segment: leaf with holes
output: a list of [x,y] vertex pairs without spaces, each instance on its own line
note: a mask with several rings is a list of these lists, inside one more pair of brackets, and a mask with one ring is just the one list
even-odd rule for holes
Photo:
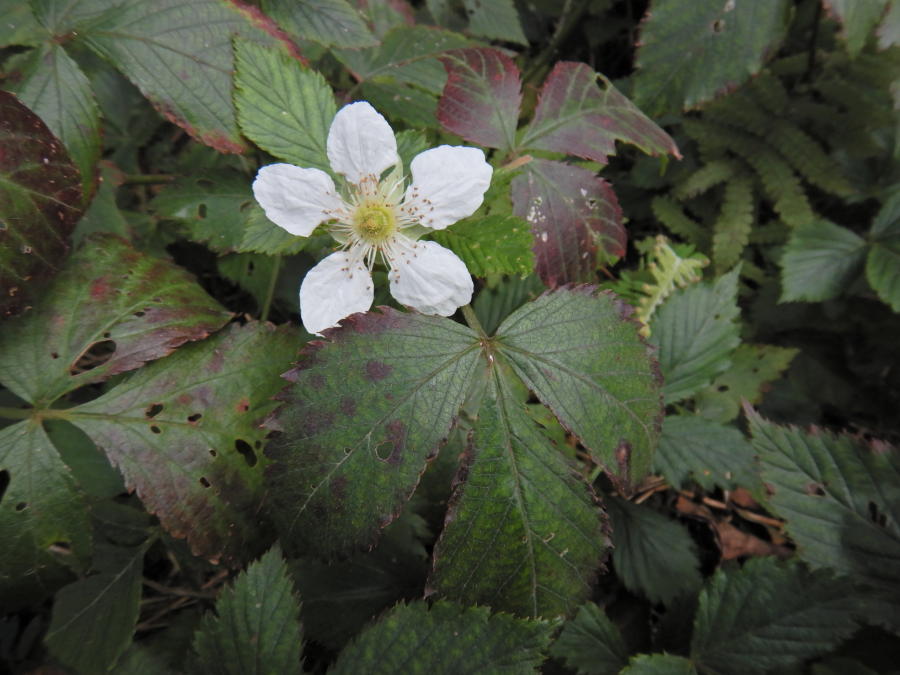
[[69,236],[81,214],[82,194],[78,172],[59,140],[53,135],[41,119],[18,101],[14,95],[0,91],[0,180],[4,184],[0,194],[0,286],[4,290],[0,302],[0,316],[7,316],[26,306],[31,287],[36,282],[57,272],[68,249]]
[[591,601],[580,607],[575,617],[566,622],[562,630],[550,650],[551,655],[560,660],[580,675],[604,675],[618,672],[627,664],[629,651],[618,628],[607,616],[603,609]]
[[557,416],[564,427],[578,438],[592,456],[623,489],[641,480],[650,469],[663,415],[658,366],[649,348],[638,334],[639,325],[630,319],[631,308],[609,292],[596,292],[586,285],[549,292],[517,310],[502,323],[495,338],[496,354],[509,364],[530,390]]
[[88,79],[76,63],[58,43],[46,43],[29,53],[26,62],[21,65],[13,91],[18,94],[20,100],[39,116],[64,144],[81,175],[83,196],[86,202],[96,189],[98,172],[96,166],[101,154],[100,112]]
[[610,81],[585,64],[573,62],[558,62],[544,83],[532,121],[525,130],[520,144],[522,148],[544,150],[574,155],[606,164],[609,156],[615,154],[615,142],[619,140],[631,143],[647,153],[657,155],[671,154],[680,158],[678,149],[671,137],[667,134],[615,88]]
[[235,75],[235,101],[240,126],[245,135],[261,148],[280,159],[301,167],[331,170],[326,153],[326,140],[336,109],[333,92],[321,74],[303,66],[284,49],[277,51],[237,37],[234,44],[237,68]]
[[762,478],[770,488],[769,506],[779,516],[785,519],[787,533],[797,545],[799,556],[813,567],[828,567],[880,588],[890,588],[895,595],[900,596],[900,452],[886,444],[843,435],[836,436],[826,431],[814,428],[808,432],[773,424],[752,411],[748,410],[753,445],[760,457]]
[[382,528],[395,519],[417,483],[428,459],[436,454],[462,404],[480,360],[477,336],[468,328],[444,318],[385,311],[354,315],[343,322],[343,328],[326,332],[331,341],[312,343],[289,378],[292,384],[282,396],[285,403],[274,419],[282,433],[271,442],[266,454],[276,462],[267,473],[274,516],[285,547],[291,554],[309,551],[325,556],[373,546]]
[[300,602],[294,590],[280,549],[276,546],[238,575],[232,586],[225,588],[217,599],[214,612],[206,612],[194,637],[194,648],[199,658],[191,672],[213,675],[242,675],[272,673],[302,673],[301,656],[303,637],[299,620]]
[[900,194],[897,194],[885,203],[873,222],[870,234],[871,246],[866,263],[866,277],[881,299],[896,312],[900,312]]
[[634,100],[641,109],[652,115],[695,107],[739,86],[760,70],[768,58],[775,54],[786,34],[791,3],[786,0],[770,0],[766,2],[743,2],[731,0],[696,0],[686,3],[675,0],[656,0],[643,21],[637,58],[638,71],[634,80]]
[[176,0],[160,0],[151,4],[143,2],[128,2],[112,8],[93,1],[77,4],[100,10],[99,15],[91,17],[65,17],[56,29],[64,32],[75,31],[80,41],[117,67],[167,119],[180,126],[198,141],[225,153],[240,153],[246,149],[237,124],[232,96],[232,74],[234,65],[232,37],[238,35],[266,44],[286,40],[285,36],[257,9],[226,0],[197,0],[187,3]]
[[700,595],[691,644],[691,659],[701,672],[769,673],[783,670],[830,651],[858,629],[854,615],[858,602],[853,583],[845,578],[838,579],[826,571],[811,573],[798,564],[783,565],[772,558],[751,558],[741,569],[721,568],[711,579]]
[[359,635],[340,655],[329,671],[330,675],[355,675],[363,671],[369,675],[393,675],[400,672],[413,674],[464,673],[535,673],[544,658],[543,653],[549,645],[553,624],[547,621],[522,620],[503,613],[491,615],[488,607],[466,608],[451,602],[439,601],[429,607],[425,602],[419,601],[404,605],[399,605],[383,615]]
[[140,367],[143,363],[164,356],[186,341],[202,339],[225,323],[230,316],[200,288],[189,274],[171,263],[144,255],[117,237],[97,236],[69,259],[65,268],[43,295],[40,305],[27,314],[8,323],[0,336],[0,382],[17,395],[39,408],[45,407],[76,388]]
[[311,40],[327,46],[359,48],[377,45],[377,40],[366,25],[357,9],[347,0],[295,0],[291,2],[279,2],[275,0],[263,0],[262,9],[289,32],[302,38]]
[[550,616],[570,613],[589,596],[592,582],[608,549],[604,517],[588,485],[536,425],[515,393],[515,385],[506,381],[505,369],[494,367],[488,395],[482,400],[470,445],[466,451],[448,511],[444,529],[434,549],[434,569],[428,584],[431,591],[466,605],[483,605],[524,616]]
[[451,51],[440,58],[447,71],[447,81],[438,106],[438,119],[445,128],[468,141],[485,146],[509,150],[515,146],[515,136],[522,96],[519,70],[510,57],[496,49],[488,48],[469,48]]
[[465,263],[470,273],[477,277],[485,277],[491,274],[503,274],[525,276],[534,268],[534,255],[531,249],[532,239],[527,223],[511,215],[491,215],[489,216],[468,218],[456,223],[452,228],[430,233],[432,239],[455,252]]
[[0,542],[0,603],[6,610],[38,600],[73,578],[73,572],[83,571],[91,553],[91,535],[86,501],[70,470],[63,462],[38,420],[26,420],[0,430]]
[[513,213],[529,223],[534,239],[534,249],[538,274],[546,285],[552,288],[567,283],[596,281],[598,251],[608,256],[622,257],[625,253],[626,233],[624,228],[622,211],[612,187],[605,181],[586,169],[550,160],[536,159],[527,164],[523,173],[515,177],[512,182]]
[[265,540],[267,529],[259,514],[263,465],[261,447],[267,433],[257,425],[276,405],[271,399],[284,384],[279,378],[295,357],[298,333],[290,327],[275,329],[269,324],[249,323],[242,327],[235,325],[202,342],[185,347],[145,367],[98,398],[59,414],[88,434],[123,475],[128,488],[137,492],[148,511],[158,516],[164,528],[174,537],[186,537],[194,554],[234,565],[252,555]]

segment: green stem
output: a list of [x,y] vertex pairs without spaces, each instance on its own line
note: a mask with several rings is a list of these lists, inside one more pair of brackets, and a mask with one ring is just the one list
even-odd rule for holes
[[276,255],[274,264],[266,294],[260,315],[260,321],[267,321],[269,314],[274,297],[275,290],[279,274],[282,261],[282,256]]
[[33,408],[20,408],[0,407],[0,418],[11,419],[27,419],[33,416],[34,410]]
[[488,337],[483,327],[477,317],[471,305],[468,304],[461,307],[461,310],[468,326],[478,333],[480,337],[484,338]]
[[21,420],[34,419],[67,419],[69,416],[69,411],[65,409],[37,408],[26,408],[0,407],[0,418]]

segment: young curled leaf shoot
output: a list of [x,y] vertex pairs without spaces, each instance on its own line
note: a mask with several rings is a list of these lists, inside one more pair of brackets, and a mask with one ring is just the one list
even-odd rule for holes
[[329,130],[326,147],[330,168],[343,179],[338,190],[330,176],[321,170],[282,163],[262,166],[253,184],[253,194],[271,221],[294,235],[307,237],[320,223],[328,223],[331,234],[341,245],[340,250],[327,256],[306,274],[300,289],[300,308],[303,325],[311,333],[319,334],[351,314],[369,310],[374,298],[371,268],[380,259],[389,269],[390,292],[399,302],[426,314],[449,316],[472,299],[473,283],[465,264],[454,253],[432,241],[417,241],[428,230],[442,230],[479,209],[494,172],[481,150],[473,147],[443,145],[418,154],[410,163],[411,183],[406,187],[394,133],[386,120],[366,101],[358,101],[339,109]]

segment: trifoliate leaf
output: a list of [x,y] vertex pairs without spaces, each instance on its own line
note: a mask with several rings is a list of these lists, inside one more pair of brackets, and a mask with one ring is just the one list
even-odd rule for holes
[[353,675],[364,672],[368,675],[393,675],[400,672],[412,675],[458,675],[484,673],[505,673],[516,674],[537,673],[554,626],[549,622],[518,619],[506,614],[491,615],[488,607],[465,608],[447,601],[438,601],[429,608],[423,601],[399,605],[361,633],[357,639],[342,651],[329,673],[333,675]]
[[789,21],[790,3],[785,0],[770,0],[766,2],[745,2],[726,0],[694,0],[687,5],[677,0],[656,0],[643,21],[637,58],[638,71],[634,82],[634,98],[640,109],[652,115],[695,107],[739,86],[762,68],[767,58],[774,54],[785,36]]
[[857,629],[853,613],[857,604],[851,580],[834,578],[828,571],[808,572],[799,564],[782,565],[773,558],[753,558],[740,569],[720,569],[701,593],[695,621],[690,656],[701,672],[767,673],[792,666],[830,651]]
[[222,591],[215,605],[215,612],[205,614],[194,638],[194,649],[199,657],[194,672],[210,675],[259,675],[270,674],[289,675],[302,673],[301,654],[303,639],[299,618],[300,602],[294,591],[280,548],[276,546],[251,565],[235,579],[234,583]]
[[440,58],[447,71],[447,81],[438,106],[438,119],[445,128],[467,140],[480,145],[508,150],[515,146],[515,137],[522,95],[519,69],[508,55],[493,48],[468,48],[448,52]]
[[671,137],[616,89],[610,81],[585,64],[573,62],[558,62],[543,85],[533,119],[525,131],[519,146],[526,149],[545,150],[583,157],[606,165],[609,156],[615,154],[615,142],[619,140],[635,145],[645,152],[656,155],[671,154],[680,158],[677,147]]
[[64,144],[81,175],[82,193],[86,202],[93,193],[97,180],[96,164],[100,157],[101,147],[100,124],[100,111],[93,94],[89,80],[76,63],[65,51],[62,46],[54,42],[47,42],[30,52],[26,62],[21,65],[13,91],[18,94],[20,100],[44,121],[50,129]]
[[652,322],[650,341],[658,347],[658,356],[665,381],[663,389],[667,403],[673,403],[693,395],[729,367],[731,354],[740,342],[738,320],[740,311],[737,302],[738,268],[713,282],[697,284],[676,292],[662,305]]
[[139,612],[144,553],[147,547],[143,545],[132,548],[121,548],[106,544],[98,547],[92,567],[98,572],[63,588],[56,594],[51,622],[44,640],[53,655],[76,672],[88,675],[101,675],[109,672],[123,652],[131,644]]
[[679,523],[655,511],[647,505],[637,505],[622,499],[608,498],[605,502],[612,524],[613,562],[617,574],[627,588],[633,592],[643,595],[653,602],[668,605],[681,596],[687,596],[699,590],[702,582],[696,548],[687,530]]
[[395,518],[416,485],[428,459],[436,453],[466,395],[479,360],[477,336],[469,329],[447,319],[385,310],[381,313],[356,314],[330,333],[331,342],[312,343],[297,369],[288,374],[292,384],[282,396],[285,403],[274,420],[282,431],[266,451],[275,462],[267,474],[275,519],[287,551],[328,555],[373,546],[381,529]]
[[593,457],[614,479],[625,485],[639,481],[650,469],[662,418],[657,367],[646,345],[637,335],[638,325],[628,318],[630,309],[609,292],[595,293],[587,286],[547,293],[517,310],[501,324],[495,339],[497,354],[507,361],[530,390],[555,414],[566,429],[577,436]]
[[693,663],[686,658],[672,654],[640,654],[630,659],[627,667],[621,670],[620,675],[696,675],[697,671]]
[[263,0],[262,9],[281,26],[299,37],[315,41],[327,46],[358,48],[376,45],[378,41],[366,25],[356,8],[347,0],[298,0],[288,3],[278,2],[274,0]]
[[0,317],[8,316],[27,306],[34,282],[55,274],[68,250],[69,236],[81,214],[82,195],[78,171],[63,146],[40,118],[26,107],[12,94],[0,91],[0,180],[4,184],[0,196],[0,287],[3,291],[0,301]]
[[64,270],[46,291],[39,306],[24,316],[8,323],[0,336],[0,382],[17,395],[38,407],[44,407],[76,388],[140,367],[143,363],[164,356],[186,341],[201,339],[224,324],[230,315],[203,291],[190,274],[170,263],[144,255],[116,236],[94,237],[68,261]]
[[873,445],[846,435],[835,436],[824,430],[814,429],[807,433],[794,428],[775,425],[753,412],[748,412],[754,447],[759,454],[763,479],[772,491],[768,504],[775,513],[786,520],[786,531],[797,545],[799,557],[815,568],[824,567],[834,569],[880,588],[888,587],[900,592],[900,453],[885,444]]
[[483,605],[525,616],[551,616],[569,613],[589,595],[591,583],[608,548],[602,514],[587,483],[578,476],[557,448],[547,439],[503,380],[503,373],[495,368],[489,390],[480,407],[471,443],[465,455],[442,535],[434,549],[434,569],[427,588],[464,605]]
[[596,281],[596,273],[598,252],[615,257],[624,256],[626,239],[622,212],[615,193],[609,183],[584,168],[550,160],[536,159],[526,164],[524,172],[512,180],[513,213],[529,223],[534,239],[534,248],[538,274],[543,282],[551,288],[567,283]]
[[497,286],[483,288],[477,295],[473,303],[473,308],[477,317],[485,330],[489,335],[493,334],[500,323],[516,309],[526,302],[535,298],[547,289],[534,274],[525,278],[511,277],[503,280]]
[[264,542],[267,529],[259,514],[264,460],[261,451],[266,432],[257,425],[276,405],[271,399],[281,388],[280,376],[295,357],[298,333],[287,326],[276,330],[269,324],[249,323],[243,326],[234,325],[206,341],[182,348],[166,358],[145,367],[89,403],[58,413],[89,435],[122,474],[129,489],[137,492],[149,512],[157,515],[165,529],[174,537],[186,537],[194,554],[232,564],[247,558]]
[[237,38],[234,44],[236,60],[235,87],[234,97],[240,126],[244,134],[260,147],[279,159],[304,168],[318,168],[330,172],[330,166],[326,153],[326,140],[336,109],[333,92],[321,74],[304,66],[284,49],[267,48],[253,42]]
[[760,485],[759,471],[756,465],[754,451],[749,442],[737,428],[718,423],[698,415],[666,415],[654,463],[655,469],[661,473],[673,487],[679,488],[691,479],[709,492],[717,486],[729,489],[740,486],[753,490]]
[[827,221],[815,221],[794,228],[781,260],[783,289],[780,301],[785,302],[801,300],[810,301],[820,301],[834,298],[847,288],[862,269],[866,251],[866,242],[850,230]]
[[528,224],[515,216],[507,215],[492,215],[483,217],[468,218],[455,224],[451,228],[431,233],[431,238],[444,246],[453,250],[465,263],[470,273],[478,277],[483,277],[493,274],[503,274],[525,276],[534,268],[534,255],[531,249],[532,237]]
[[799,350],[771,345],[742,344],[732,353],[732,365],[708,386],[695,395],[695,412],[700,415],[709,419],[725,423],[732,421],[739,415],[741,402],[745,400],[755,405],[762,401],[769,382],[777,379],[790,365]]
[[91,535],[86,501],[67,466],[63,463],[39,421],[31,419],[0,429],[0,486],[4,487],[0,507],[0,597],[0,605],[10,609],[33,602],[72,579],[72,571],[82,571],[91,553]]
[[889,305],[896,312],[900,313],[900,195],[899,193],[885,203],[873,222],[870,234],[871,245],[866,264],[866,277],[881,299]]
[[562,661],[580,675],[617,675],[628,662],[628,651],[617,626],[610,621],[603,609],[591,602],[580,607],[575,617],[566,622],[559,636],[552,646],[550,652],[552,656]]

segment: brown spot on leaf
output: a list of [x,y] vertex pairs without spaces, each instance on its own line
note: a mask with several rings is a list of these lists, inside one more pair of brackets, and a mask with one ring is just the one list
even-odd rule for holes
[[374,360],[369,360],[366,364],[365,368],[366,378],[372,381],[379,381],[388,377],[393,370],[393,367],[380,361]]
[[331,489],[335,498],[340,499],[344,499],[346,495],[346,487],[348,480],[346,476],[338,476],[331,481]]
[[353,398],[345,396],[341,399],[340,406],[341,412],[348,417],[353,417],[356,413],[356,402]]
[[248,397],[244,397],[239,400],[235,408],[238,413],[244,413],[248,411],[250,407],[250,403]]
[[386,460],[388,464],[395,466],[400,463],[406,443],[407,427],[401,420],[393,420],[387,424],[387,440],[391,443],[392,449],[390,454]]
[[824,496],[826,493],[823,486],[817,483],[811,483],[806,486],[805,491],[807,495],[814,496]]

